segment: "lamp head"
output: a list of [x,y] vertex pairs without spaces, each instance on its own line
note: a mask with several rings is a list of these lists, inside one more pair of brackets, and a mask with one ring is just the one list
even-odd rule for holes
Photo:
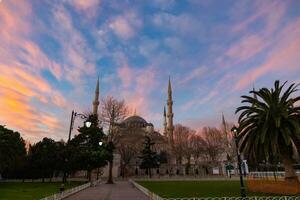
[[234,134],[235,136],[238,132],[238,130],[236,126],[233,126],[231,130],[231,132],[235,133]]
[[85,124],[88,129],[90,127],[92,123],[90,121],[86,121]]
[[102,146],[103,144],[102,140],[101,142],[100,140],[99,145]]

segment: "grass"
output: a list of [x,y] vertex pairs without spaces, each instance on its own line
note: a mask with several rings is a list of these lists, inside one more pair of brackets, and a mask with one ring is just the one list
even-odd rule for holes
[[[210,181],[138,181],[138,183],[155,193],[162,197],[167,198],[193,197],[223,197],[240,196],[240,185],[239,181],[217,181],[214,180]],[[255,193],[247,193],[247,195],[252,196],[274,196],[270,194]]]
[[[32,182],[34,183],[28,182],[23,183],[21,182],[0,182],[0,199],[3,200],[37,200],[42,198],[59,192],[59,189],[61,185],[61,182],[55,182],[49,183],[50,182],[43,183],[39,182]],[[64,184],[66,189],[78,186],[79,185],[83,184],[83,182],[72,182]]]

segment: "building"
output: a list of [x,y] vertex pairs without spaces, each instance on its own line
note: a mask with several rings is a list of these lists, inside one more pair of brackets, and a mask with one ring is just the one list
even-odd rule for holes
[[[150,137],[155,144],[153,147],[156,152],[161,155],[164,155],[165,159],[163,163],[160,163],[160,167],[156,169],[152,169],[152,174],[160,176],[184,175],[188,174],[193,175],[204,175],[211,171],[204,162],[200,163],[192,158],[189,163],[185,160],[181,163],[176,163],[176,159],[174,155],[174,126],[173,119],[174,117],[173,108],[172,87],[170,78],[169,77],[167,92],[167,99],[166,106],[163,110],[163,134],[156,131],[152,123],[135,113],[124,120],[114,125],[113,132],[117,139],[115,143],[116,148],[114,152],[113,170],[113,177],[117,177],[142,176],[147,175],[145,170],[139,168],[141,161],[139,157],[141,153],[146,136]],[[99,80],[97,80],[95,95],[95,98],[93,102],[93,113],[97,115],[99,103]],[[102,176],[107,177],[108,175],[108,165],[102,171]]]

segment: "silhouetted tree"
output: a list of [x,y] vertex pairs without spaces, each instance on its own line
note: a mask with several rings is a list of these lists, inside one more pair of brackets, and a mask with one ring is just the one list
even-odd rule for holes
[[236,113],[240,112],[239,121],[239,136],[241,151],[245,153],[250,157],[257,160],[257,155],[264,156],[267,160],[270,156],[274,156],[278,155],[282,161],[285,167],[285,179],[292,180],[299,182],[294,169],[293,168],[293,161],[292,157],[293,153],[293,146],[296,146],[300,144],[300,127],[299,123],[300,115],[300,107],[295,104],[300,101],[300,97],[295,95],[298,85],[292,84],[284,91],[283,90],[286,83],[280,85],[280,81],[275,81],[273,89],[263,88],[258,91],[253,90],[249,92],[255,95],[254,97],[248,96],[242,96],[242,103],[248,103],[248,105],[244,105],[237,108]]
[[159,167],[159,163],[158,156],[156,152],[152,150],[152,146],[156,143],[150,141],[152,140],[147,136],[145,137],[144,148],[141,153],[142,154],[140,157],[141,161],[140,168],[142,169],[146,169],[147,173],[148,173],[150,178],[151,178],[152,175],[151,170],[152,168],[156,168]]
[[32,168],[38,177],[39,178],[41,177],[44,183],[44,178],[52,178],[56,170],[59,170],[59,164],[58,166],[60,156],[59,147],[59,143],[55,142],[53,139],[47,138],[43,138],[43,140],[31,146],[30,149],[29,153],[31,165]]
[[[106,165],[106,161],[110,159],[110,148],[109,144],[105,144],[99,145],[104,141],[105,137],[103,130],[99,125],[99,121],[97,115],[90,115],[87,120],[91,122],[91,126],[89,127],[84,126],[79,128],[79,134],[70,141],[70,145],[71,149],[75,150],[70,158],[69,158],[72,164],[75,161],[79,163],[76,168],[84,169],[88,171],[88,179],[91,180],[91,174],[92,170]],[[76,153],[78,155],[73,155]]]
[[[115,132],[115,124],[126,117],[128,112],[127,107],[124,100],[120,101],[111,96],[107,96],[106,98],[102,100],[101,105],[102,107],[100,116],[101,120],[105,123],[103,124],[108,127],[108,142],[109,146],[113,149],[116,145],[117,141],[117,136]],[[109,184],[113,184],[112,174],[113,160],[113,151],[112,149],[111,154],[111,158],[109,161],[109,175],[107,183]]]
[[5,176],[4,172],[7,171],[7,176],[10,171],[16,170],[22,167],[26,154],[25,143],[23,139],[18,132],[5,128],[5,126],[0,125],[0,176]]

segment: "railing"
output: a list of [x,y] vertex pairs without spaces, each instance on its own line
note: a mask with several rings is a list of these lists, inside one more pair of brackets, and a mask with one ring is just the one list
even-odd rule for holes
[[150,200],[300,200],[300,196],[260,196],[240,197],[193,197],[173,198],[164,198],[157,195],[146,188],[139,184],[133,180],[130,179],[129,182],[131,182],[133,185],[134,186],[142,192],[149,197]]
[[135,187],[149,197],[150,200],[163,200],[163,198],[157,195],[146,188],[142,186],[134,181],[130,179],[129,182]]
[[162,198],[162,200],[299,200],[300,198],[300,196],[260,196],[255,196],[251,197],[216,197],[198,197],[180,198]]
[[69,196],[78,192],[87,188],[91,186],[93,186],[100,182],[102,180],[96,180],[98,181],[90,182],[89,182],[85,184],[72,188],[69,189],[60,193],[55,194],[41,199],[42,200],[60,200]]
[[[285,172],[279,171],[267,171],[263,172],[250,172],[247,177],[250,179],[263,179],[278,180],[276,179],[280,180],[284,180],[285,174]],[[300,171],[298,171],[297,170],[296,174],[299,178],[300,176]]]

